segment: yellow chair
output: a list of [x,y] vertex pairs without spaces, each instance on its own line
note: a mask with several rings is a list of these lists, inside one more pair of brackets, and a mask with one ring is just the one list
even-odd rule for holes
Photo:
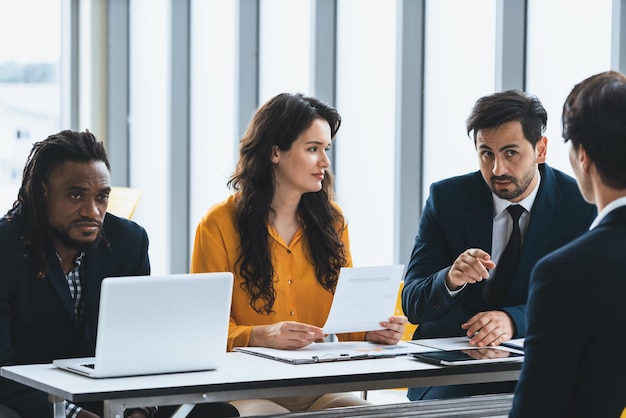
[[107,211],[112,214],[124,218],[131,219],[133,215],[141,196],[141,192],[137,189],[126,187],[112,187],[109,197],[108,207]]
[[[396,304],[394,315],[398,316],[399,315],[404,315],[402,307],[402,292],[404,285],[404,281],[401,281],[399,288]],[[408,341],[412,340],[412,337],[418,325],[409,323],[405,324],[405,331],[403,337],[400,339],[403,341]]]

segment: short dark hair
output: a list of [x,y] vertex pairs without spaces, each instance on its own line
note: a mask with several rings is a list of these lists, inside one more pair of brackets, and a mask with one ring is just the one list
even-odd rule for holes
[[525,138],[534,146],[542,136],[547,124],[547,112],[537,97],[518,90],[509,90],[496,93],[478,99],[466,121],[467,134],[472,136],[475,142],[478,131],[482,129],[496,128],[508,122],[520,121]]
[[562,121],[562,135],[566,142],[570,140],[576,149],[582,146],[595,165],[602,180],[607,186],[617,189],[626,189],[626,75],[616,71],[607,71],[589,77],[575,86],[569,94],[563,106]]
[[3,219],[11,220],[18,217],[23,231],[24,241],[30,243],[31,252],[40,276],[44,275],[47,270],[45,252],[48,227],[48,218],[43,184],[47,182],[52,172],[67,161],[80,162],[103,161],[110,172],[110,166],[103,143],[97,140],[95,136],[89,131],[79,132],[68,130],[64,130],[58,133],[48,136],[45,140],[34,143],[23,171],[22,182],[17,199]]

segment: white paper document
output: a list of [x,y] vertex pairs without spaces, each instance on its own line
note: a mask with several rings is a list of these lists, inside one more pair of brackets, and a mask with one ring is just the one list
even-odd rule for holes
[[524,351],[524,344],[525,338],[519,338],[515,339],[512,339],[503,343],[501,343],[502,346],[512,348],[517,350]]
[[258,356],[292,364],[305,364],[352,360],[393,357],[430,350],[427,348],[401,341],[395,345],[389,345],[360,341],[349,341],[347,342],[335,342],[313,343],[305,347],[295,350],[284,350],[272,348],[260,347],[235,347],[234,350]]
[[460,337],[435,338],[425,339],[419,339],[410,341],[410,343],[440,350],[457,350],[461,349],[474,348],[469,343],[470,339],[466,336]]
[[[446,351],[478,348],[469,344],[470,339],[466,336],[461,336],[459,337],[438,338],[426,339],[419,339],[410,341],[410,343],[426,347],[429,347],[440,350],[446,350]],[[502,348],[508,351],[512,349],[518,351],[523,351],[523,346],[524,338],[520,338],[518,339],[513,339],[501,344],[498,348]]]
[[332,304],[326,323],[323,327],[324,333],[330,334],[369,331],[381,329],[380,322],[387,321],[394,313],[400,284],[404,271],[404,265],[389,265],[387,266],[379,266],[344,268],[341,269]]

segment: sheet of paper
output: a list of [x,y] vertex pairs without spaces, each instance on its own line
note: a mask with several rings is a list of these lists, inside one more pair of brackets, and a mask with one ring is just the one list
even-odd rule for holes
[[331,308],[326,323],[323,328],[324,332],[328,334],[368,331],[381,329],[380,322],[388,320],[394,313],[399,287],[404,271],[404,265],[390,265],[388,266],[380,266],[345,268],[341,269]]
[[524,351],[524,344],[525,338],[518,338],[516,339],[512,339],[501,344],[503,346],[515,349],[522,351]]
[[262,347],[236,347],[234,350],[267,358],[292,364],[302,364],[375,358],[393,357],[413,353],[427,351],[427,348],[401,341],[395,345],[391,345],[379,344],[361,341],[349,341],[345,342],[336,342],[314,343],[300,349],[294,350],[284,350]]
[[[428,339],[411,340],[410,343],[439,350],[446,350],[446,351],[463,349],[476,348],[478,347],[474,346],[469,345],[469,338],[465,336],[459,337],[436,338]],[[503,343],[498,347],[509,351],[516,351],[523,350],[523,343],[524,339],[521,338],[508,341],[509,344]],[[521,345],[521,348],[517,345]]]
[[460,349],[473,348],[469,343],[469,338],[465,336],[460,337],[449,337],[443,338],[421,339],[413,340],[409,342],[411,343],[422,346],[442,350],[456,350]]

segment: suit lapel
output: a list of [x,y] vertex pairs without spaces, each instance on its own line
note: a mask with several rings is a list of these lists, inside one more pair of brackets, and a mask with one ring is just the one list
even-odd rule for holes
[[[465,249],[472,248],[480,248],[491,254],[493,229],[493,200],[491,191],[479,172],[476,179],[479,183],[472,187],[472,197],[468,200],[465,215]],[[472,306],[477,310],[485,309],[482,297],[483,289],[486,282],[481,280],[481,282],[468,287],[464,292],[462,296],[466,303]]]
[[[82,294],[85,318],[88,318],[96,312],[99,304],[100,291],[102,278],[107,276],[110,257],[112,252],[107,243],[102,242],[95,248],[88,251],[84,261],[83,279],[83,285],[81,290]],[[53,289],[65,310],[74,323],[77,324],[73,303],[66,277],[57,258],[55,250],[51,247],[48,252],[48,262],[49,268],[47,277]]]
[[[551,242],[549,238],[553,235],[553,231],[561,216],[560,201],[561,203],[561,194],[552,170],[544,166],[541,170],[541,183],[531,211],[531,217],[520,254],[519,267],[510,289],[510,293],[514,293],[526,290],[525,280],[519,280],[520,277],[527,277],[538,260],[547,253]],[[524,284],[524,288],[518,287]]]
[[531,242],[533,246],[524,246],[522,250],[520,262],[524,262],[528,258],[532,259],[536,258],[538,254],[545,254],[547,248],[550,240],[545,238],[550,236],[561,215],[560,210],[561,194],[552,170],[544,168],[541,172],[542,177],[540,186],[535,201],[531,210],[531,217],[524,243]]
[[492,245],[493,215],[493,201],[491,192],[485,183],[479,172],[477,175],[480,183],[472,197],[468,202],[465,218],[465,231],[467,239],[467,248],[480,248],[490,253]]
[[58,297],[60,302],[67,314],[76,325],[76,317],[74,311],[73,301],[71,296],[67,279],[63,271],[53,248],[48,250],[47,262],[49,267],[46,275],[54,291]]
[[85,310],[85,318],[89,318],[97,313],[99,302],[101,287],[101,283],[103,278],[108,276],[110,271],[108,267],[112,252],[107,242],[103,241],[97,247],[90,251],[86,256],[83,282],[84,286],[83,294]]

